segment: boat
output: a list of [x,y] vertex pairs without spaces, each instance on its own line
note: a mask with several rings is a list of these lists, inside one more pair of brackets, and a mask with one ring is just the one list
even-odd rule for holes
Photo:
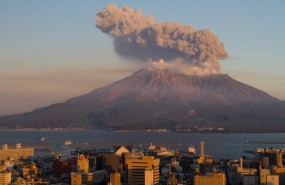
[[151,150],[155,150],[156,149],[156,145],[155,147],[152,143],[152,141],[148,149]]
[[47,138],[42,136],[40,140],[43,142],[45,141],[45,139]]
[[188,147],[188,152],[192,154],[195,154],[196,152],[196,151],[195,147],[191,145],[191,146]]
[[72,144],[71,140],[69,139],[65,141],[65,145],[67,146]]

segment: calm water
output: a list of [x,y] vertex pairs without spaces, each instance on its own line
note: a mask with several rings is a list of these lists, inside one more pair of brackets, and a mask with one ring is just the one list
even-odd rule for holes
[[[66,156],[74,148],[73,146],[67,147],[64,146],[65,140],[69,139],[74,143],[125,143],[127,144],[134,143],[135,146],[139,147],[139,143],[145,144],[152,143],[155,145],[159,143],[163,143],[171,149],[176,149],[187,150],[187,146],[194,145],[199,153],[199,142],[204,139],[205,143],[205,154],[209,154],[218,159],[227,158],[238,158],[245,155],[244,150],[253,150],[258,147],[285,147],[284,145],[249,144],[245,143],[246,140],[253,141],[285,141],[285,133],[263,134],[217,134],[182,133],[166,132],[118,132],[96,131],[24,131],[2,130],[0,133],[0,144],[9,144],[22,143],[26,144],[31,143],[48,143],[52,145],[52,152],[59,152]],[[45,142],[40,141],[41,137],[46,137]],[[147,148],[147,145],[143,146]]]

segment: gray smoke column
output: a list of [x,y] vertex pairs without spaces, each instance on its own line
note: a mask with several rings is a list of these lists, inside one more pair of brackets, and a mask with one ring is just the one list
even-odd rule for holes
[[[224,48],[223,42],[219,42],[218,37],[208,29],[202,30],[197,30],[187,25],[182,25],[176,22],[171,22],[155,23],[153,16],[143,16],[142,11],[140,10],[134,10],[129,7],[118,8],[117,6],[111,4],[106,7],[96,14],[96,27],[100,29],[101,31],[110,35],[114,38],[114,46],[117,53],[122,56],[127,57],[134,57],[144,61],[155,60],[153,61],[162,60],[167,63],[175,61],[186,63],[190,66],[188,73],[192,74],[190,69],[195,68],[195,72],[198,68],[203,73],[218,73],[220,69],[220,65],[217,61],[227,58],[228,55]],[[193,74],[200,74],[197,71]]]

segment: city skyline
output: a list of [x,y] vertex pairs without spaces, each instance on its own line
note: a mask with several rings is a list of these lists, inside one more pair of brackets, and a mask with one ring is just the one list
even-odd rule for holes
[[279,99],[285,100],[284,73],[285,69],[284,60],[285,37],[282,31],[285,27],[283,19],[285,13],[281,10],[285,2],[277,1],[275,3],[254,1],[248,2],[228,2],[218,1],[212,2],[182,1],[178,4],[172,1],[164,5],[163,1],[147,2],[119,1],[88,1],[80,2],[56,1],[40,2],[32,0],[26,1],[1,2],[0,11],[0,22],[1,26],[0,37],[0,64],[1,68],[0,77],[0,115],[11,114],[30,111],[37,108],[64,101],[72,97],[88,93],[94,89],[107,85],[131,74],[145,65],[136,65],[117,55],[114,50],[112,39],[95,27],[95,19],[97,12],[109,4],[114,4],[119,7],[126,5],[136,9],[141,9],[146,16],[151,15],[155,17],[156,21],[163,22],[176,21],[182,24],[186,24],[198,29],[209,29],[215,33],[224,44],[229,56],[225,61],[220,61],[222,73],[228,74],[237,80],[262,90]]

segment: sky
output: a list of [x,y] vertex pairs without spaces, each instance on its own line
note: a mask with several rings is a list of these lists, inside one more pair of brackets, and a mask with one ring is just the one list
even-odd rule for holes
[[51,0],[47,1],[35,0],[14,0],[12,1],[0,1],[0,116],[5,115],[31,111],[36,108],[48,106],[54,103],[63,102],[70,98],[87,93],[97,88],[107,85],[131,74],[142,67],[121,57],[114,51],[113,40],[110,36],[101,32],[95,25],[95,18],[97,13],[109,4],[114,4],[119,7],[128,6],[134,9],[142,9],[143,15],[155,17],[156,22],[167,22],[174,21],[185,24],[197,29],[209,29],[216,34],[223,43],[229,56],[226,60],[220,61],[222,73],[227,74],[239,81],[264,91],[281,100],[285,100],[285,20],[285,1],[279,0],[272,1],[264,0],[239,1],[209,0],[200,1],[196,0],[165,1],[161,0],[147,0],[143,1],[123,0],[104,1],[96,0],[73,1],[67,0]]

